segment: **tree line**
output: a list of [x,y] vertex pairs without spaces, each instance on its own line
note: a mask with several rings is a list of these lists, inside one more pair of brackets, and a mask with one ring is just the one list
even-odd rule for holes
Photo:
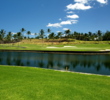
[[[59,32],[56,34],[49,29],[46,30],[48,31],[44,31],[42,28],[39,33],[35,33],[34,36],[35,34],[35,39],[43,39],[41,40],[46,39],[53,39],[51,40],[56,39],[67,39],[65,40],[72,39],[80,40],[89,41],[110,41],[110,31],[103,32],[100,30],[99,30],[95,33],[90,32],[86,33],[82,33],[74,31],[73,33],[70,29],[69,31],[69,29],[64,31],[65,32]],[[24,39],[31,39],[30,36],[32,33],[29,31],[27,31],[23,28],[21,28],[20,32],[18,32],[14,34],[10,31],[11,32],[7,32],[3,29],[0,30],[0,43],[13,43],[18,42]],[[24,36],[24,31],[27,35],[28,36]],[[48,35],[45,34],[49,33],[48,34]]]

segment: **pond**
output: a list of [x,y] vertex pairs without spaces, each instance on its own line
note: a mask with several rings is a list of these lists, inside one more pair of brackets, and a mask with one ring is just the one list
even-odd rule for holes
[[0,52],[0,65],[11,65],[24,66],[37,67],[51,69],[61,70],[65,70],[77,72],[89,73],[105,75],[110,75],[110,54],[106,54],[96,55],[97,54],[91,55],[89,55],[85,54],[87,55],[82,54],[78,55],[74,54],[60,54],[44,53],[40,53],[24,52]]

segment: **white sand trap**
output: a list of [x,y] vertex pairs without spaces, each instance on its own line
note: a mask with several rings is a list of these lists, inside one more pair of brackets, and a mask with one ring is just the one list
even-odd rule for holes
[[77,47],[75,46],[63,46],[66,47]]
[[106,49],[106,51],[110,51],[110,49]]
[[104,50],[99,50],[102,51],[110,51],[110,49],[106,49]]
[[65,46],[63,47],[45,47],[48,48],[64,48],[73,47],[77,47],[75,46]]
[[59,48],[57,47],[46,47],[49,48]]

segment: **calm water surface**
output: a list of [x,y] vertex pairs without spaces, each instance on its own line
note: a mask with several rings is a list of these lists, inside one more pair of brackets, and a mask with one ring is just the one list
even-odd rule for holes
[[42,53],[38,53],[22,52],[0,52],[0,65],[12,65],[27,66],[38,67],[51,69],[64,70],[79,72],[90,73],[106,75],[110,75],[110,57],[109,53],[108,55],[82,55],[66,54],[56,54]]

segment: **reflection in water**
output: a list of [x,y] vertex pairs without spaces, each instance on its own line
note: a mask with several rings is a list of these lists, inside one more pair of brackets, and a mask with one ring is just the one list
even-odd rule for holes
[[96,67],[96,69],[98,72],[101,68],[101,65],[99,63]]
[[0,64],[3,65],[12,65],[25,66],[29,66],[45,68],[54,69],[62,70],[66,70],[80,72],[93,73],[97,74],[110,75],[110,55],[82,55],[66,54],[55,54],[41,53],[37,53],[21,52],[0,52]]
[[65,65],[64,68],[67,72],[68,71],[70,67],[69,65]]
[[53,68],[54,64],[53,65],[53,61],[48,61],[47,68]]
[[43,61],[39,61],[41,62],[38,62],[39,67],[43,68],[44,65]]

